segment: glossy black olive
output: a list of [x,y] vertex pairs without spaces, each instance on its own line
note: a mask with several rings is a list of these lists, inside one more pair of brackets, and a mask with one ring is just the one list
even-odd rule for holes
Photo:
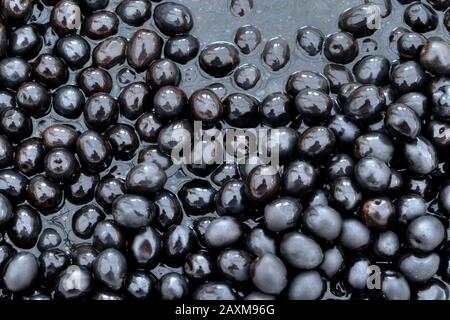
[[181,4],[173,2],[166,2],[156,6],[154,12],[154,20],[156,25],[163,34],[170,35],[174,35],[188,33],[192,29],[193,25],[193,18],[191,13],[189,9],[185,6]]

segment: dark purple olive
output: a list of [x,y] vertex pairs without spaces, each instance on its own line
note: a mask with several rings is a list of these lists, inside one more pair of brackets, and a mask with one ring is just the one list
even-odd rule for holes
[[389,80],[390,62],[385,57],[378,55],[370,55],[364,57],[355,64],[353,68],[353,73],[357,81],[363,84],[367,84],[380,85],[385,83]]
[[250,268],[250,272],[252,281],[255,286],[261,291],[268,294],[279,294],[287,286],[288,282],[287,275],[287,271],[285,266],[283,262],[276,256],[272,254],[268,253],[254,260]]
[[256,127],[260,121],[258,111],[259,102],[254,97],[241,93],[235,93],[229,95],[225,100],[223,104],[223,112],[225,121],[229,124],[236,127],[241,128]]
[[117,33],[119,22],[117,15],[112,12],[100,10],[90,14],[86,16],[82,22],[81,29],[81,34],[85,35],[89,38],[95,40],[103,39],[113,35]]
[[91,54],[91,49],[89,44],[83,37],[76,35],[69,35],[58,40],[54,48],[54,52],[72,69],[80,69],[87,63],[90,58]]
[[198,249],[198,242],[195,234],[193,230],[186,226],[182,225],[173,225],[165,232],[163,240],[163,252],[165,261],[171,265],[177,266],[182,264],[185,260],[186,256],[191,253]]
[[324,44],[324,53],[327,59],[334,63],[345,64],[350,62],[354,60],[359,52],[358,45],[354,37],[350,34],[346,32],[337,32],[330,35],[325,39]]
[[246,26],[239,27],[236,31],[234,38],[234,42],[239,48],[241,52],[245,54],[249,54],[253,52],[258,46],[262,40],[262,36],[260,30],[256,27],[252,25],[244,25]]
[[412,109],[405,105],[401,104],[393,104],[388,107],[386,112],[385,123],[388,130],[394,135],[400,138],[409,139],[415,139],[420,132],[421,128],[421,122],[418,116]]
[[428,215],[424,215],[417,218],[410,223],[407,229],[407,242],[410,247],[415,250],[419,252],[425,253],[430,252],[439,246],[445,238],[446,236],[444,227],[440,220],[433,216]]
[[99,43],[94,49],[92,55],[93,61],[97,66],[105,69],[109,69],[115,66],[123,63],[126,57],[127,40],[119,35],[115,37],[111,37]]
[[56,211],[61,204],[63,200],[63,196],[62,191],[57,184],[50,180],[46,176],[39,175],[32,178],[29,183],[27,187],[27,199],[30,204],[37,209],[44,213]]
[[42,172],[44,169],[44,162],[45,152],[44,145],[42,139],[36,138],[31,138],[21,142],[17,147],[15,157],[15,168],[22,173],[29,176]]
[[147,71],[146,78],[148,84],[153,88],[157,88],[165,86],[176,86],[180,83],[181,79],[181,73],[179,68],[176,63],[168,59],[160,59],[152,62],[149,67]]
[[153,61],[160,58],[162,50],[163,42],[162,38],[155,32],[147,29],[141,29],[136,31],[130,39],[127,49],[127,58],[129,65],[137,71],[142,71],[146,69],[150,64]]
[[294,99],[300,91],[304,89],[312,89],[321,91],[328,94],[330,89],[328,80],[325,76],[319,73],[310,71],[300,71],[294,73],[290,75],[286,83],[286,92]]
[[42,226],[41,218],[38,212],[32,208],[27,205],[22,205],[15,208],[13,217],[10,222],[10,226],[8,230],[8,235],[11,240],[16,246],[20,248],[27,249],[32,248],[36,243],[40,234]]
[[208,247],[213,248],[221,248],[230,246],[236,243],[241,240],[244,235],[244,228],[240,221],[233,217],[229,216],[224,216],[212,220],[210,224],[207,226],[204,237],[206,243]]
[[437,168],[438,164],[438,155],[436,150],[434,146],[424,137],[419,135],[416,139],[410,142],[406,142],[404,146],[404,157],[405,157],[407,166],[410,171],[418,174],[425,175],[430,173]]
[[118,197],[113,202],[111,211],[114,218],[117,223],[121,226],[128,228],[137,228],[144,227],[150,224],[154,217],[154,206],[152,202],[146,198],[142,196],[129,194],[125,194]]
[[0,60],[0,82],[5,88],[12,89],[16,89],[20,85],[25,82],[30,78],[31,74],[31,67],[26,61],[21,58],[11,57],[7,57]]
[[201,281],[206,280],[211,278],[214,273],[214,264],[211,257],[209,253],[205,251],[200,251],[188,254],[183,265],[183,269],[187,277],[192,281]]
[[138,265],[143,266],[150,268],[154,267],[159,261],[162,248],[162,244],[160,236],[152,227],[147,227],[139,230],[134,236],[130,242],[130,251],[131,255],[134,260]]
[[394,66],[391,72],[391,84],[395,90],[399,93],[405,93],[415,91],[420,91],[426,81],[426,75],[423,69],[420,64],[414,61],[408,61],[397,65],[398,66]]
[[207,181],[203,180],[192,180],[183,186],[178,193],[178,196],[187,214],[192,215],[203,215],[210,212],[214,211],[214,198],[216,191]]
[[[10,32],[9,37],[8,51],[12,56],[16,56],[28,58],[32,58],[36,56],[39,52],[42,47],[42,38],[38,31],[36,27],[32,25],[24,25],[16,28]],[[6,41],[0,36],[0,42]],[[0,48],[0,57],[3,54]],[[0,30],[4,29],[0,26]],[[2,30],[0,33],[2,35]]]
[[84,165],[86,168],[95,172],[100,172],[108,168],[112,160],[110,152],[110,147],[108,143],[101,135],[94,131],[88,130],[81,134],[78,139],[76,144],[77,154],[82,165]]
[[188,101],[185,92],[181,89],[175,86],[169,85],[160,88],[155,94],[153,100],[154,111],[159,118],[163,120],[171,120],[175,119],[180,118],[187,113],[187,103]]
[[395,214],[395,209],[391,201],[386,197],[378,197],[374,198],[367,199],[362,205],[361,210],[362,217],[366,225],[371,228],[378,229],[382,230],[388,228],[394,222]]
[[183,34],[188,33],[192,29],[193,25],[193,18],[191,13],[189,9],[185,6],[181,4],[173,2],[166,2],[156,6],[154,10],[154,20],[156,25],[160,31],[166,35],[172,35]]
[[404,16],[404,20],[407,25],[414,31],[422,33],[431,31],[437,28],[438,22],[438,17],[436,13],[433,8],[428,5],[424,3],[417,2],[410,5],[405,9]]
[[350,32],[356,37],[364,37],[372,35],[376,31],[381,28],[381,10],[379,6],[375,4],[371,3],[369,4],[364,4],[358,5],[347,10],[342,13],[339,17],[339,27],[344,31]]
[[317,300],[324,294],[326,285],[319,272],[314,270],[312,271],[305,271],[301,272],[294,277],[291,281],[287,290],[287,298],[290,300]]
[[368,121],[372,119],[378,115],[382,111],[385,106],[385,100],[379,88],[373,85],[363,85],[355,90],[349,97],[346,101],[344,106],[344,110],[345,114],[351,118],[356,121]]
[[31,253],[27,252],[19,252],[12,256],[8,263],[4,266],[3,275],[3,282],[6,289],[12,292],[19,292],[31,289],[37,279],[39,275],[39,265],[38,261],[35,256]]
[[116,249],[110,248],[101,252],[96,258],[93,264],[93,272],[96,279],[108,287],[114,290],[118,290],[123,287],[127,273],[127,263],[126,259],[122,253]]
[[275,72],[280,70],[284,68],[289,62],[291,54],[289,44],[285,38],[281,37],[276,37],[267,41],[263,50],[262,55],[262,60],[271,70]]
[[151,17],[151,13],[152,5],[149,0],[126,0],[120,2],[116,8],[116,12],[119,17],[127,24],[133,26],[140,26]]
[[419,58],[422,49],[427,43],[427,39],[422,35],[418,33],[414,32],[408,32],[401,36],[398,40],[397,44],[400,57],[407,59],[415,59]]
[[59,87],[53,94],[53,108],[56,113],[60,115],[71,119],[76,118],[82,113],[85,102],[85,98],[81,90],[76,87],[71,85]]
[[93,239],[93,245],[96,250],[102,251],[108,248],[112,248],[121,249],[124,247],[125,241],[123,232],[117,224],[116,224],[114,220],[104,220],[97,223],[94,230]]
[[195,36],[188,34],[183,35],[177,35],[169,38],[165,44],[164,49],[164,53],[165,57],[170,59],[175,62],[182,64],[185,64],[192,60],[196,57],[199,52],[200,46],[199,40]]
[[335,64],[326,64],[323,70],[323,73],[327,80],[328,80],[331,92],[338,93],[341,86],[354,81],[353,73],[343,65]]
[[297,31],[297,36],[296,38],[298,46],[309,56],[315,56],[321,53],[323,47],[324,39],[324,34],[318,29],[314,27],[310,26],[306,26],[301,28]]
[[299,154],[305,157],[317,159],[324,158],[328,157],[334,151],[336,142],[336,138],[332,130],[326,127],[320,126],[316,126],[308,129],[299,137],[298,144],[298,150]]
[[68,79],[68,72],[67,68],[62,60],[56,56],[51,54],[40,54],[33,63],[32,69],[34,78],[49,87],[57,87],[65,83]]
[[450,71],[448,54],[450,54],[450,44],[446,42],[439,40],[430,40],[425,44],[420,53],[420,62],[424,69],[430,72],[437,74],[450,75]]
[[239,65],[240,61],[239,52],[236,47],[229,43],[225,42],[216,42],[209,45],[204,49],[200,53],[199,59],[200,67],[208,74],[212,76],[220,78],[224,77],[230,73]]
[[77,82],[79,88],[83,91],[86,96],[90,96],[99,93],[104,93],[105,95],[111,92],[113,84],[112,83],[112,79],[109,73],[102,69],[94,67],[89,67],[81,72],[78,77]]
[[183,275],[173,272],[171,272],[166,274],[160,278],[157,284],[157,290],[161,299],[164,300],[185,300],[187,297],[189,289],[188,279]]

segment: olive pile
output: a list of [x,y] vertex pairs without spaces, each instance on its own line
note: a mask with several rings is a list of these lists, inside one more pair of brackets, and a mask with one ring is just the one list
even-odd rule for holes
[[[234,31],[233,42],[202,43],[194,34],[196,18],[185,4],[169,1],[129,0],[0,0],[0,299],[93,299],[108,300],[131,299],[401,299],[449,300],[450,250],[447,240],[450,212],[450,161],[450,43],[438,34],[450,31],[450,0],[367,0],[341,13],[337,22],[338,31],[327,36],[313,25],[298,28],[295,49],[283,35],[268,39],[255,25],[244,25]],[[257,158],[247,164],[211,162],[213,153],[193,154],[204,161],[179,165],[172,162],[171,151],[191,139],[179,131],[194,133],[194,121],[201,121],[205,133],[213,134],[228,128],[273,128],[277,135],[280,165],[265,164]],[[299,52],[305,59],[319,59],[323,72],[300,70],[288,75],[283,92],[265,92],[263,100],[249,93],[272,75],[285,73]],[[397,55],[394,60],[381,54],[361,54],[382,45],[370,37],[382,31],[383,21],[400,10],[404,24],[392,31],[385,44]],[[231,16],[243,19],[253,11],[258,0],[225,0]],[[209,83],[189,90],[184,87],[193,65]],[[261,47],[256,63],[245,63]],[[229,94],[230,81],[236,90]]]

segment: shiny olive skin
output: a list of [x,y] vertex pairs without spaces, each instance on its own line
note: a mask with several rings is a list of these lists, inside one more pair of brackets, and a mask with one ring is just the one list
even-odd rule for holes
[[146,142],[156,142],[159,134],[161,130],[162,130],[164,126],[164,122],[153,112],[146,112],[141,115],[137,120],[135,124],[135,128],[137,133],[142,140]]
[[284,172],[282,180],[282,188],[283,192],[291,196],[298,196],[306,193],[312,190],[316,183],[317,179],[317,172],[315,168],[310,163],[303,161],[294,161],[287,166]]
[[309,119],[313,121],[318,121],[326,119],[329,117],[331,110],[333,106],[333,102],[331,98],[326,94],[318,90],[310,89],[304,89],[299,92],[295,98],[295,105],[300,114]]
[[146,227],[138,231],[131,240],[129,244],[130,250],[130,254],[134,261],[140,266],[151,268],[155,266],[159,263],[162,252],[162,241],[160,236],[158,232],[151,227]]
[[18,142],[30,136],[33,126],[30,117],[18,108],[12,108],[4,110],[0,113],[0,131],[12,142]]
[[70,126],[62,124],[54,124],[45,129],[42,135],[43,142],[46,149],[49,150],[55,148],[65,148],[70,150],[74,148],[78,137],[78,133],[75,129]]
[[121,19],[128,25],[137,26],[141,25],[151,17],[151,13],[152,5],[150,1],[146,0],[127,0],[121,2],[116,8],[116,12]]
[[281,183],[279,174],[276,168],[272,166],[268,165],[261,165],[253,169],[249,174],[246,180],[246,186],[245,190],[247,197],[251,200],[261,204],[265,203],[271,200],[276,197],[281,187]]
[[287,277],[287,271],[285,266],[283,262],[276,256],[272,254],[268,253],[256,259],[252,262],[250,269],[251,278],[254,285],[262,292],[269,294],[279,294],[286,286],[288,282]]
[[304,226],[313,234],[318,237],[326,240],[331,241],[337,238],[341,232],[342,224],[342,219],[340,213],[330,207],[323,205],[315,205],[308,208],[304,213],[302,218]]
[[389,137],[383,133],[379,132],[370,132],[365,134],[358,137],[355,141],[354,152],[354,156],[359,159],[369,156],[377,158],[387,163],[393,158],[394,152],[394,147],[393,143]]
[[38,212],[32,208],[27,205],[22,205],[15,208],[13,217],[10,222],[10,226],[8,230],[8,235],[13,243],[20,248],[27,249],[31,248],[35,245],[37,241],[42,228],[41,218]]
[[168,2],[157,5],[154,10],[154,17],[155,23],[161,32],[167,35],[174,35],[188,33],[192,28],[194,23],[192,15],[189,9],[184,5],[173,2]]
[[38,83],[32,82],[28,82],[19,86],[16,93],[16,101],[19,107],[29,114],[37,118],[38,118],[46,114],[50,106],[51,96],[48,90],[42,85]]
[[60,298],[67,299],[78,299],[82,298],[86,296],[91,292],[93,285],[93,280],[91,274],[85,267],[76,265],[70,265],[62,272],[60,274],[57,280],[56,291],[56,296]]
[[141,116],[148,107],[151,102],[152,97],[152,93],[149,87],[145,83],[141,82],[135,82],[137,83],[132,83],[125,87],[121,92],[118,98],[118,102],[120,107],[120,111],[123,116],[130,120],[134,120]]
[[149,66],[151,62],[161,57],[163,42],[162,38],[155,32],[147,29],[142,29],[136,31],[130,39],[127,48],[127,60],[130,66],[137,71],[143,71]]
[[239,128],[256,127],[260,121],[258,111],[259,102],[254,97],[241,93],[235,93],[228,96],[223,103],[223,113],[224,119],[227,123],[231,125]]
[[405,93],[415,91],[420,91],[424,84],[426,80],[426,76],[425,72],[420,64],[414,61],[408,61],[397,65],[393,67],[390,78],[391,84],[398,93]]
[[238,242],[244,235],[244,228],[240,221],[233,217],[228,216],[224,216],[215,219],[207,226],[204,237],[206,243],[208,247],[213,248],[219,248],[226,247]]
[[63,201],[63,193],[57,184],[41,174],[32,178],[29,183],[27,187],[27,199],[30,204],[37,209],[42,212],[46,213],[46,212],[50,213],[56,211]]
[[223,113],[223,107],[222,103],[219,98],[215,93],[210,90],[206,89],[203,89],[196,91],[190,96],[188,104],[194,120],[200,121],[207,125],[211,125],[221,120]]
[[126,52],[127,40],[122,37],[118,36],[106,39],[97,45],[94,49],[92,53],[92,57],[94,62],[97,66],[105,69],[109,69],[119,64],[123,63],[126,57]]
[[10,221],[14,218],[13,207],[9,199],[2,194],[0,194],[0,226],[2,229],[9,225]]
[[97,280],[113,290],[117,290],[123,287],[125,280],[127,272],[127,262],[125,258],[121,252],[114,248],[110,248],[103,251],[98,255],[94,261],[93,266],[93,272]]
[[185,259],[188,254],[193,252],[198,249],[198,242],[195,234],[193,230],[183,225],[175,225],[170,227],[169,227],[164,236],[163,241],[163,252],[165,261],[171,265],[179,265],[183,263]]
[[249,54],[255,50],[259,45],[261,43],[262,39],[261,31],[256,27],[252,25],[244,25],[246,26],[239,27],[236,31],[234,38],[234,42],[238,47],[243,54]]
[[81,25],[81,34],[86,36],[91,39],[96,40],[103,39],[108,37],[117,33],[119,21],[118,17],[112,12],[100,10],[86,16]]
[[156,278],[150,273],[142,271],[135,271],[127,275],[127,279],[125,285],[125,290],[128,297],[139,300],[144,300],[150,298],[154,295],[155,291],[155,287],[157,282]]
[[198,39],[194,36],[189,34],[185,34],[183,35],[178,35],[170,37],[165,44],[164,49],[164,55],[173,61],[181,64],[185,64],[192,60],[196,57],[198,53],[200,48],[200,44]]
[[38,138],[31,138],[21,142],[17,147],[15,157],[15,168],[22,173],[29,176],[42,172],[44,168],[44,162],[45,154],[44,145],[42,140]]
[[181,222],[183,216],[182,215],[181,205],[179,201],[174,194],[169,191],[163,191],[158,193],[155,197],[153,197],[155,207],[156,221],[157,226],[161,230],[167,230],[170,226],[178,224]]
[[105,133],[105,136],[110,144],[116,158],[123,160],[128,160],[134,156],[139,146],[139,140],[137,135],[135,131],[131,126],[124,124],[116,124],[108,129]]
[[62,250],[58,249],[50,249],[50,250],[43,251],[39,257],[39,262],[43,280],[42,281],[45,287],[51,287],[54,283],[59,274],[69,265],[70,259]]
[[403,35],[399,38],[397,43],[399,55],[403,58],[410,59],[414,59],[419,58],[422,48],[427,44],[427,40],[424,36],[419,33],[413,32],[408,32]]
[[29,183],[28,179],[23,175],[17,171],[8,169],[3,169],[5,170],[0,170],[0,193],[6,196],[10,201],[14,202],[22,200],[25,195],[27,187]]
[[163,120],[171,120],[182,117],[186,113],[187,105],[188,100],[184,91],[177,87],[171,85],[167,85],[159,89],[155,94],[153,100],[154,109],[157,116]]
[[197,252],[191,253],[186,256],[185,262],[183,266],[183,270],[190,281],[196,281],[200,282],[209,279],[214,275],[215,267],[212,258],[208,252],[204,251],[199,251]]
[[330,90],[329,85],[327,78],[323,75],[319,73],[310,71],[299,71],[290,75],[286,83],[286,91],[291,97],[295,98],[300,91],[304,89],[312,89],[321,91],[327,94]]
[[323,47],[324,53],[327,59],[334,63],[345,64],[350,62],[354,60],[359,51],[357,42],[354,37],[350,34],[346,32],[337,32],[332,34],[325,39]]
[[98,222],[95,227],[93,237],[93,247],[99,251],[102,251],[108,248],[112,248],[121,249],[124,247],[125,241],[123,232],[116,222],[108,219]]
[[45,85],[52,88],[57,87],[65,83],[68,79],[68,72],[67,68],[62,60],[58,57],[54,55],[50,54],[40,54],[33,63],[32,70],[33,76],[39,81]]
[[385,99],[381,92],[379,88],[373,85],[363,85],[355,90],[348,98],[345,103],[344,108],[344,113],[352,119],[356,121],[367,121],[371,120],[381,112],[385,106]]
[[356,180],[360,186],[364,189],[368,191],[377,192],[382,192],[387,190],[390,181],[391,175],[391,171],[387,165],[383,162],[377,158],[370,156],[362,159],[358,162],[355,166],[354,172]]
[[428,215],[424,215],[419,217],[414,220],[408,225],[407,232],[407,242],[410,247],[415,250],[419,252],[425,253],[429,252],[433,250],[440,245],[446,236],[443,224],[436,218]]
[[406,8],[404,14],[404,19],[407,25],[414,31],[422,33],[430,31],[436,29],[438,22],[438,17],[436,13],[431,6],[423,3],[413,3]]
[[408,169],[412,172],[422,175],[430,174],[438,165],[438,155],[434,145],[429,142],[425,137],[419,135],[416,139],[410,142],[405,143],[404,148],[404,155]]
[[39,273],[39,266],[38,261],[34,255],[28,252],[20,252],[15,254],[3,268],[3,281],[5,288],[12,292],[19,292],[23,291],[28,290],[33,286],[38,277]]
[[181,73],[179,68],[176,63],[168,59],[161,59],[152,62],[147,70],[146,80],[149,85],[153,88],[158,88],[164,86],[170,86],[168,85],[176,86],[180,83],[181,79]]
[[381,288],[384,299],[389,300],[409,300],[411,295],[411,290],[408,283],[402,274],[397,272],[388,270],[382,273],[381,280],[382,278],[381,284]]
[[294,277],[290,283],[288,288],[287,295],[288,300],[316,300],[320,298],[323,294],[325,290],[325,283],[318,271],[307,271],[301,272]]
[[186,277],[180,274],[173,272],[171,272],[166,274],[160,278],[157,284],[157,290],[161,299],[164,300],[184,300],[187,298],[189,287]]
[[367,226],[371,228],[383,230],[390,226],[393,222],[395,217],[395,209],[391,201],[386,197],[377,197],[366,200],[362,205],[361,212],[364,221]]
[[350,250],[354,251],[358,251],[363,249],[370,244],[370,240],[371,232],[363,223],[358,220],[353,218],[349,218],[344,220],[342,224],[342,231],[339,238],[341,245]]
[[399,104],[394,104],[389,106],[386,112],[386,116],[385,121],[387,127],[395,136],[406,139],[415,139],[419,133],[421,129],[421,122],[418,116],[412,109],[405,105]]
[[299,201],[294,198],[288,197],[281,197],[267,204],[264,208],[264,223],[269,230],[275,232],[281,232],[288,229],[295,227],[300,219],[302,212],[302,206]]
[[99,181],[99,176],[94,173],[85,172],[81,172],[68,184],[67,184],[64,190],[65,197],[71,202],[75,204],[84,204],[91,201],[94,197],[95,190]]
[[71,119],[76,118],[82,113],[85,102],[85,98],[82,91],[76,87],[71,85],[59,87],[53,94],[53,108],[57,114],[58,114]]
[[293,103],[291,99],[285,94],[280,92],[276,92],[266,96],[262,102],[259,107],[259,112],[262,122],[272,127],[276,127],[285,125],[290,122],[290,117],[293,112]]
[[113,202],[116,198],[124,194],[126,190],[124,181],[117,179],[111,178],[106,179],[102,179],[98,184],[95,190],[95,198],[98,203],[105,209],[110,209]]
[[109,73],[102,69],[94,67],[90,67],[83,70],[79,75],[77,81],[79,88],[83,91],[86,96],[90,96],[97,93],[101,93],[108,94],[112,89],[112,79]]
[[356,37],[363,37],[372,35],[375,31],[381,27],[380,23],[381,17],[381,12],[380,7],[376,6],[373,4],[361,4],[344,11],[339,17],[339,27],[344,31],[350,32]]
[[125,194],[120,196],[116,198],[112,204],[112,208],[111,210],[115,220],[119,225],[128,228],[138,228],[146,226],[151,223],[154,217],[154,206],[152,202],[146,198],[142,196],[129,194]]
[[411,253],[408,253],[401,256],[399,262],[399,269],[409,282],[417,282],[421,283],[425,282],[429,280],[435,275],[438,270],[440,263],[440,258],[438,254],[434,253],[423,255]]
[[359,128],[356,123],[347,116],[342,114],[338,114],[331,118],[329,123],[328,128],[332,130],[335,135],[337,142],[344,145],[348,145],[353,144],[354,140],[359,136],[361,132]]
[[46,250],[58,247],[61,243],[62,239],[60,235],[55,229],[51,228],[45,228],[41,233],[36,244],[37,249],[42,252]]
[[298,144],[298,153],[302,156],[309,158],[319,159],[328,157],[334,150],[336,143],[336,139],[335,135],[332,130],[326,127],[320,126],[316,126],[308,129],[299,137]]
[[229,43],[225,42],[216,42],[209,45],[204,49],[200,53],[199,59],[200,67],[208,74],[212,76],[221,78],[227,75],[232,71],[238,66],[240,61],[239,52],[237,48],[233,45]]
[[288,232],[290,233],[285,233],[280,242],[280,253],[284,260],[294,267],[307,270],[312,269],[320,265],[323,259],[323,253],[321,248],[317,242],[303,234],[298,232]]
[[76,144],[77,154],[82,165],[83,165],[88,169],[95,172],[100,172],[106,169],[110,164],[112,159],[110,152],[111,149],[108,142],[99,134],[97,132],[90,130],[83,133],[79,136]]
[[63,180],[67,180],[73,178],[76,174],[79,168],[79,164],[73,152],[70,151],[64,148],[54,148],[46,154],[44,161],[44,169],[47,176],[51,179],[57,181]]
[[324,36],[322,32],[318,29],[314,27],[310,26],[301,27],[297,32],[296,40],[298,45],[303,51],[305,53],[309,56],[315,56],[321,53],[323,46],[324,40]]
[[31,75],[31,67],[25,60],[21,58],[12,57],[3,58],[0,62],[0,83],[6,88],[15,89],[21,84],[29,79]]
[[280,71],[282,69],[289,63],[291,52],[288,41],[282,37],[278,36],[267,41],[264,47],[262,54],[261,53],[262,60],[269,69],[274,72]]
[[376,55],[370,55],[364,57],[355,64],[353,68],[353,72],[355,76],[355,78],[359,83],[366,84],[380,85],[386,83],[389,78],[390,64],[389,60],[382,56]]
[[208,182],[203,180],[192,180],[183,186],[178,193],[178,196],[181,202],[186,213],[190,215],[202,215],[214,211],[214,197],[216,192]]
[[69,35],[58,40],[54,48],[54,52],[64,61],[66,65],[73,69],[80,69],[87,63],[90,58],[91,54],[91,48],[89,44],[83,37],[76,35]]
[[219,255],[217,259],[217,266],[218,270],[224,277],[226,279],[232,282],[244,282],[250,280],[250,266],[252,259],[250,255],[246,252],[242,250],[230,249],[224,249]]
[[96,224],[104,219],[105,215],[97,206],[93,205],[87,205],[82,207],[76,211],[72,218],[72,229],[77,236],[83,239],[88,239],[93,235],[95,228]]
[[132,168],[129,172],[126,179],[126,187],[128,192],[142,194],[156,193],[162,189],[167,179],[165,172],[156,164],[150,163],[141,163]]

